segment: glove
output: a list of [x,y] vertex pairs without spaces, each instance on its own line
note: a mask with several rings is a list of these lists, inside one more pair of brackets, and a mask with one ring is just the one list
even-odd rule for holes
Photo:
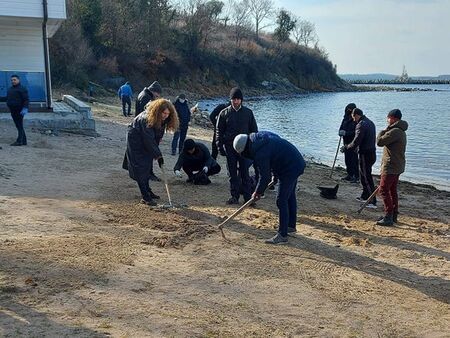
[[20,113],[23,117],[24,116],[28,113],[28,108],[23,108]]
[[261,194],[260,194],[255,191],[252,195],[252,199],[255,201],[257,201],[261,199]]
[[159,157],[157,160],[159,166],[161,169],[164,164],[164,160],[163,157]]
[[345,152],[347,148],[345,147],[347,146],[341,146],[340,148],[340,152],[343,153]]
[[180,171],[181,170],[175,170],[174,172],[177,177],[181,178],[182,176],[182,175]]
[[206,165],[203,169],[203,171],[206,175],[207,174],[209,169],[208,168]]
[[219,146],[218,149],[221,156],[226,156],[226,152],[224,146],[222,145],[223,146]]
[[344,130],[339,130],[339,136],[346,136],[346,131]]

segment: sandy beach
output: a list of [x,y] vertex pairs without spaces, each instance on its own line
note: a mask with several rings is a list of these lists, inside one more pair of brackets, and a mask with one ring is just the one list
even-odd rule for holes
[[[171,134],[165,135],[161,146],[169,172],[169,185],[173,201],[188,207],[167,210],[139,204],[140,195],[136,184],[121,167],[125,148],[126,126],[130,118],[121,117],[118,106],[95,103],[93,107],[99,138],[63,133],[56,135],[27,130],[29,145],[25,147],[9,147],[17,134],[13,126],[0,125],[0,224],[0,336],[61,337],[395,337],[450,337],[450,209],[448,205],[450,193],[426,186],[400,182],[400,212],[398,226],[386,228],[375,226],[374,221],[382,212],[381,199],[378,208],[357,214],[360,186],[341,182],[337,200],[327,200],[320,197],[317,185],[334,183],[328,179],[330,167],[309,163],[298,185],[298,232],[286,246],[268,246],[262,241],[275,233],[278,218],[274,192],[268,191],[257,207],[246,210],[224,229],[231,242],[224,242],[216,226],[237,207],[224,205],[229,193],[224,158],[218,158],[223,170],[208,186],[193,186],[174,176],[172,170],[176,157],[170,155]],[[209,145],[213,131],[192,126],[187,135]],[[161,198],[161,203],[168,202],[163,182],[152,182],[151,187]],[[344,174],[339,170],[334,176],[336,180]],[[155,173],[162,176],[156,164]]]

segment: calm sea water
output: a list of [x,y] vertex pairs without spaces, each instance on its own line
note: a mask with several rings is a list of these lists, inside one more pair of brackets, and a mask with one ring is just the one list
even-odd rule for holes
[[[293,98],[281,99],[273,99],[263,98],[251,100],[246,100],[244,104],[253,110],[260,130],[270,130],[285,138],[297,146],[302,153],[316,161],[329,165],[333,162],[339,139],[338,130],[343,116],[344,108],[348,103],[353,102],[375,123],[378,132],[386,127],[386,115],[391,109],[398,108],[402,111],[404,120],[408,121],[409,127],[407,132],[408,142],[406,154],[407,162],[406,170],[401,179],[410,181],[428,184],[450,191],[450,85],[398,85],[398,87],[428,88],[432,91],[414,91],[400,92],[394,91],[368,92],[319,93],[301,95]],[[220,100],[215,99],[200,102],[200,108],[211,111]],[[377,161],[374,167],[374,173],[378,173],[383,149],[377,148]],[[345,167],[343,154],[339,153],[337,164]]]

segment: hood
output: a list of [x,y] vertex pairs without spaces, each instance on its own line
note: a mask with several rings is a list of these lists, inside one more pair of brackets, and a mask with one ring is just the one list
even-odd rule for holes
[[250,152],[253,154],[263,147],[268,143],[270,139],[276,138],[280,138],[281,137],[276,134],[268,131],[261,131],[257,133],[252,133],[248,136],[251,142],[251,147]]
[[406,131],[408,128],[408,124],[407,122],[403,120],[400,120],[389,126],[388,130],[389,129],[398,128],[404,131]]

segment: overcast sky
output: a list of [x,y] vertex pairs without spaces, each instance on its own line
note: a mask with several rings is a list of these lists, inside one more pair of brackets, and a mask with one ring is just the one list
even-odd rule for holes
[[314,23],[322,46],[327,50],[331,61],[337,65],[338,73],[381,73],[400,74],[404,64],[410,76],[450,74],[450,0],[274,0],[277,7],[286,9]]

